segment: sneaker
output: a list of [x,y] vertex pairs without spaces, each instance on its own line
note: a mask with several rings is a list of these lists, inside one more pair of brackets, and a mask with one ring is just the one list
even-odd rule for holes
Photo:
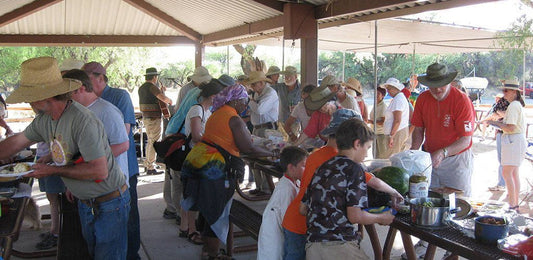
[[[414,245],[415,253],[417,259],[423,259],[425,255],[427,248],[427,242],[421,240]],[[408,259],[406,253],[404,252],[401,256],[401,257],[403,260]]]
[[147,170],[147,175],[158,175],[163,173],[163,171],[158,171],[154,169],[150,169],[152,170]]
[[505,191],[506,187],[505,186],[501,186],[498,185],[491,187],[488,188],[489,191]]
[[50,249],[57,246],[57,243],[58,237],[50,233],[49,234],[49,235],[44,238],[41,242],[37,243],[36,248],[39,250],[45,250]]
[[176,216],[176,225],[179,225],[177,226],[181,225],[181,217],[180,216]]
[[177,213],[168,211],[169,210],[165,209],[163,214],[163,218],[168,219],[176,219],[177,217]]

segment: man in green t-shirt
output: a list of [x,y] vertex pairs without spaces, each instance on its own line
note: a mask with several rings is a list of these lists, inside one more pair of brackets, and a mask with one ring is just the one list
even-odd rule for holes
[[14,90],[7,99],[7,103],[29,103],[37,114],[35,118],[23,132],[0,142],[0,159],[5,159],[37,142],[49,143],[53,165],[38,163],[32,166],[34,171],[24,176],[38,178],[54,175],[60,176],[70,192],[79,199],[78,206],[83,235],[88,245],[89,252],[94,259],[125,259],[127,250],[127,226],[130,196],[127,190],[126,180],[112,154],[102,123],[85,107],[70,99],[71,92],[79,88],[82,84],[76,80],[62,78],[56,60],[51,57],[39,57],[22,62],[20,87]]

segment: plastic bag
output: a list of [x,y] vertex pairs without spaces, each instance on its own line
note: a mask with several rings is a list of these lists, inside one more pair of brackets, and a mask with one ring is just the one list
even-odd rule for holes
[[431,177],[432,167],[430,166],[432,163],[430,154],[426,152],[418,150],[408,150],[393,155],[390,157],[391,165],[397,167],[405,169],[410,176],[415,175],[413,174],[426,176],[428,181],[428,185],[432,184],[431,183]]

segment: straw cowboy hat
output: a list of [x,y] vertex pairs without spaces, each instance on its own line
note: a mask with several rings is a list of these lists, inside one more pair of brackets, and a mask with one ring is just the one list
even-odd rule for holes
[[21,66],[21,75],[20,86],[13,91],[10,96],[7,97],[6,102],[12,104],[25,102],[29,103],[38,101],[53,97],[62,94],[68,93],[81,87],[81,82],[73,79],[63,79],[56,59],[51,57],[40,57],[24,61]]
[[331,100],[336,93],[331,91],[327,86],[332,85],[339,84],[339,81],[332,76],[326,76],[322,81],[320,87],[316,88],[310,92],[309,96],[304,100],[304,105],[306,109],[313,111],[319,110],[324,104]]
[[267,73],[264,75],[268,76],[277,74],[281,74],[279,73],[281,72],[279,67],[275,66],[270,66],[268,69]]
[[245,82],[247,85],[261,81],[272,83],[272,80],[266,77],[265,73],[262,71],[251,71],[248,78]]
[[145,76],[149,76],[160,75],[160,74],[157,70],[156,68],[152,67],[151,68],[147,68],[146,71]]
[[353,89],[346,87],[345,90],[346,93],[351,96],[355,98],[356,96],[357,98],[357,93]]
[[345,82],[341,84],[347,88],[354,90],[358,95],[362,95],[362,86],[360,82],[356,79],[351,77]]
[[281,74],[288,75],[296,75],[298,74],[297,69],[293,66],[287,66],[284,71],[280,71],[279,73]]
[[191,80],[197,83],[205,83],[209,82],[212,78],[212,76],[211,76],[206,68],[202,66],[200,66],[195,68],[193,75],[190,76]]
[[398,79],[394,78],[390,78],[383,84],[382,85],[383,87],[390,86],[394,87],[395,88],[400,91],[405,88],[404,87],[404,86]]
[[518,80],[514,79],[508,79],[506,80],[501,80],[503,86],[499,88],[502,89],[509,89],[513,90],[522,91],[520,88]]
[[447,85],[454,80],[457,75],[456,71],[449,72],[446,65],[437,63],[434,63],[427,67],[426,76],[418,76],[418,80],[421,84],[426,86],[430,88],[437,88],[442,87]]

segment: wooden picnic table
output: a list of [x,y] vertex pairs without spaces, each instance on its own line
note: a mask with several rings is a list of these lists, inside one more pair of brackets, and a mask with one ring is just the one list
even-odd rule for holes
[[[284,175],[280,167],[273,161],[266,159],[257,158],[243,157],[242,159],[245,161],[249,168],[249,174],[252,174],[252,169],[260,171],[264,174],[268,183],[270,190],[273,191],[275,187],[272,177],[280,178]],[[244,192],[240,187],[237,179],[236,190],[239,195],[245,199],[251,201],[257,201],[266,200],[270,199],[270,195],[251,196]]]

